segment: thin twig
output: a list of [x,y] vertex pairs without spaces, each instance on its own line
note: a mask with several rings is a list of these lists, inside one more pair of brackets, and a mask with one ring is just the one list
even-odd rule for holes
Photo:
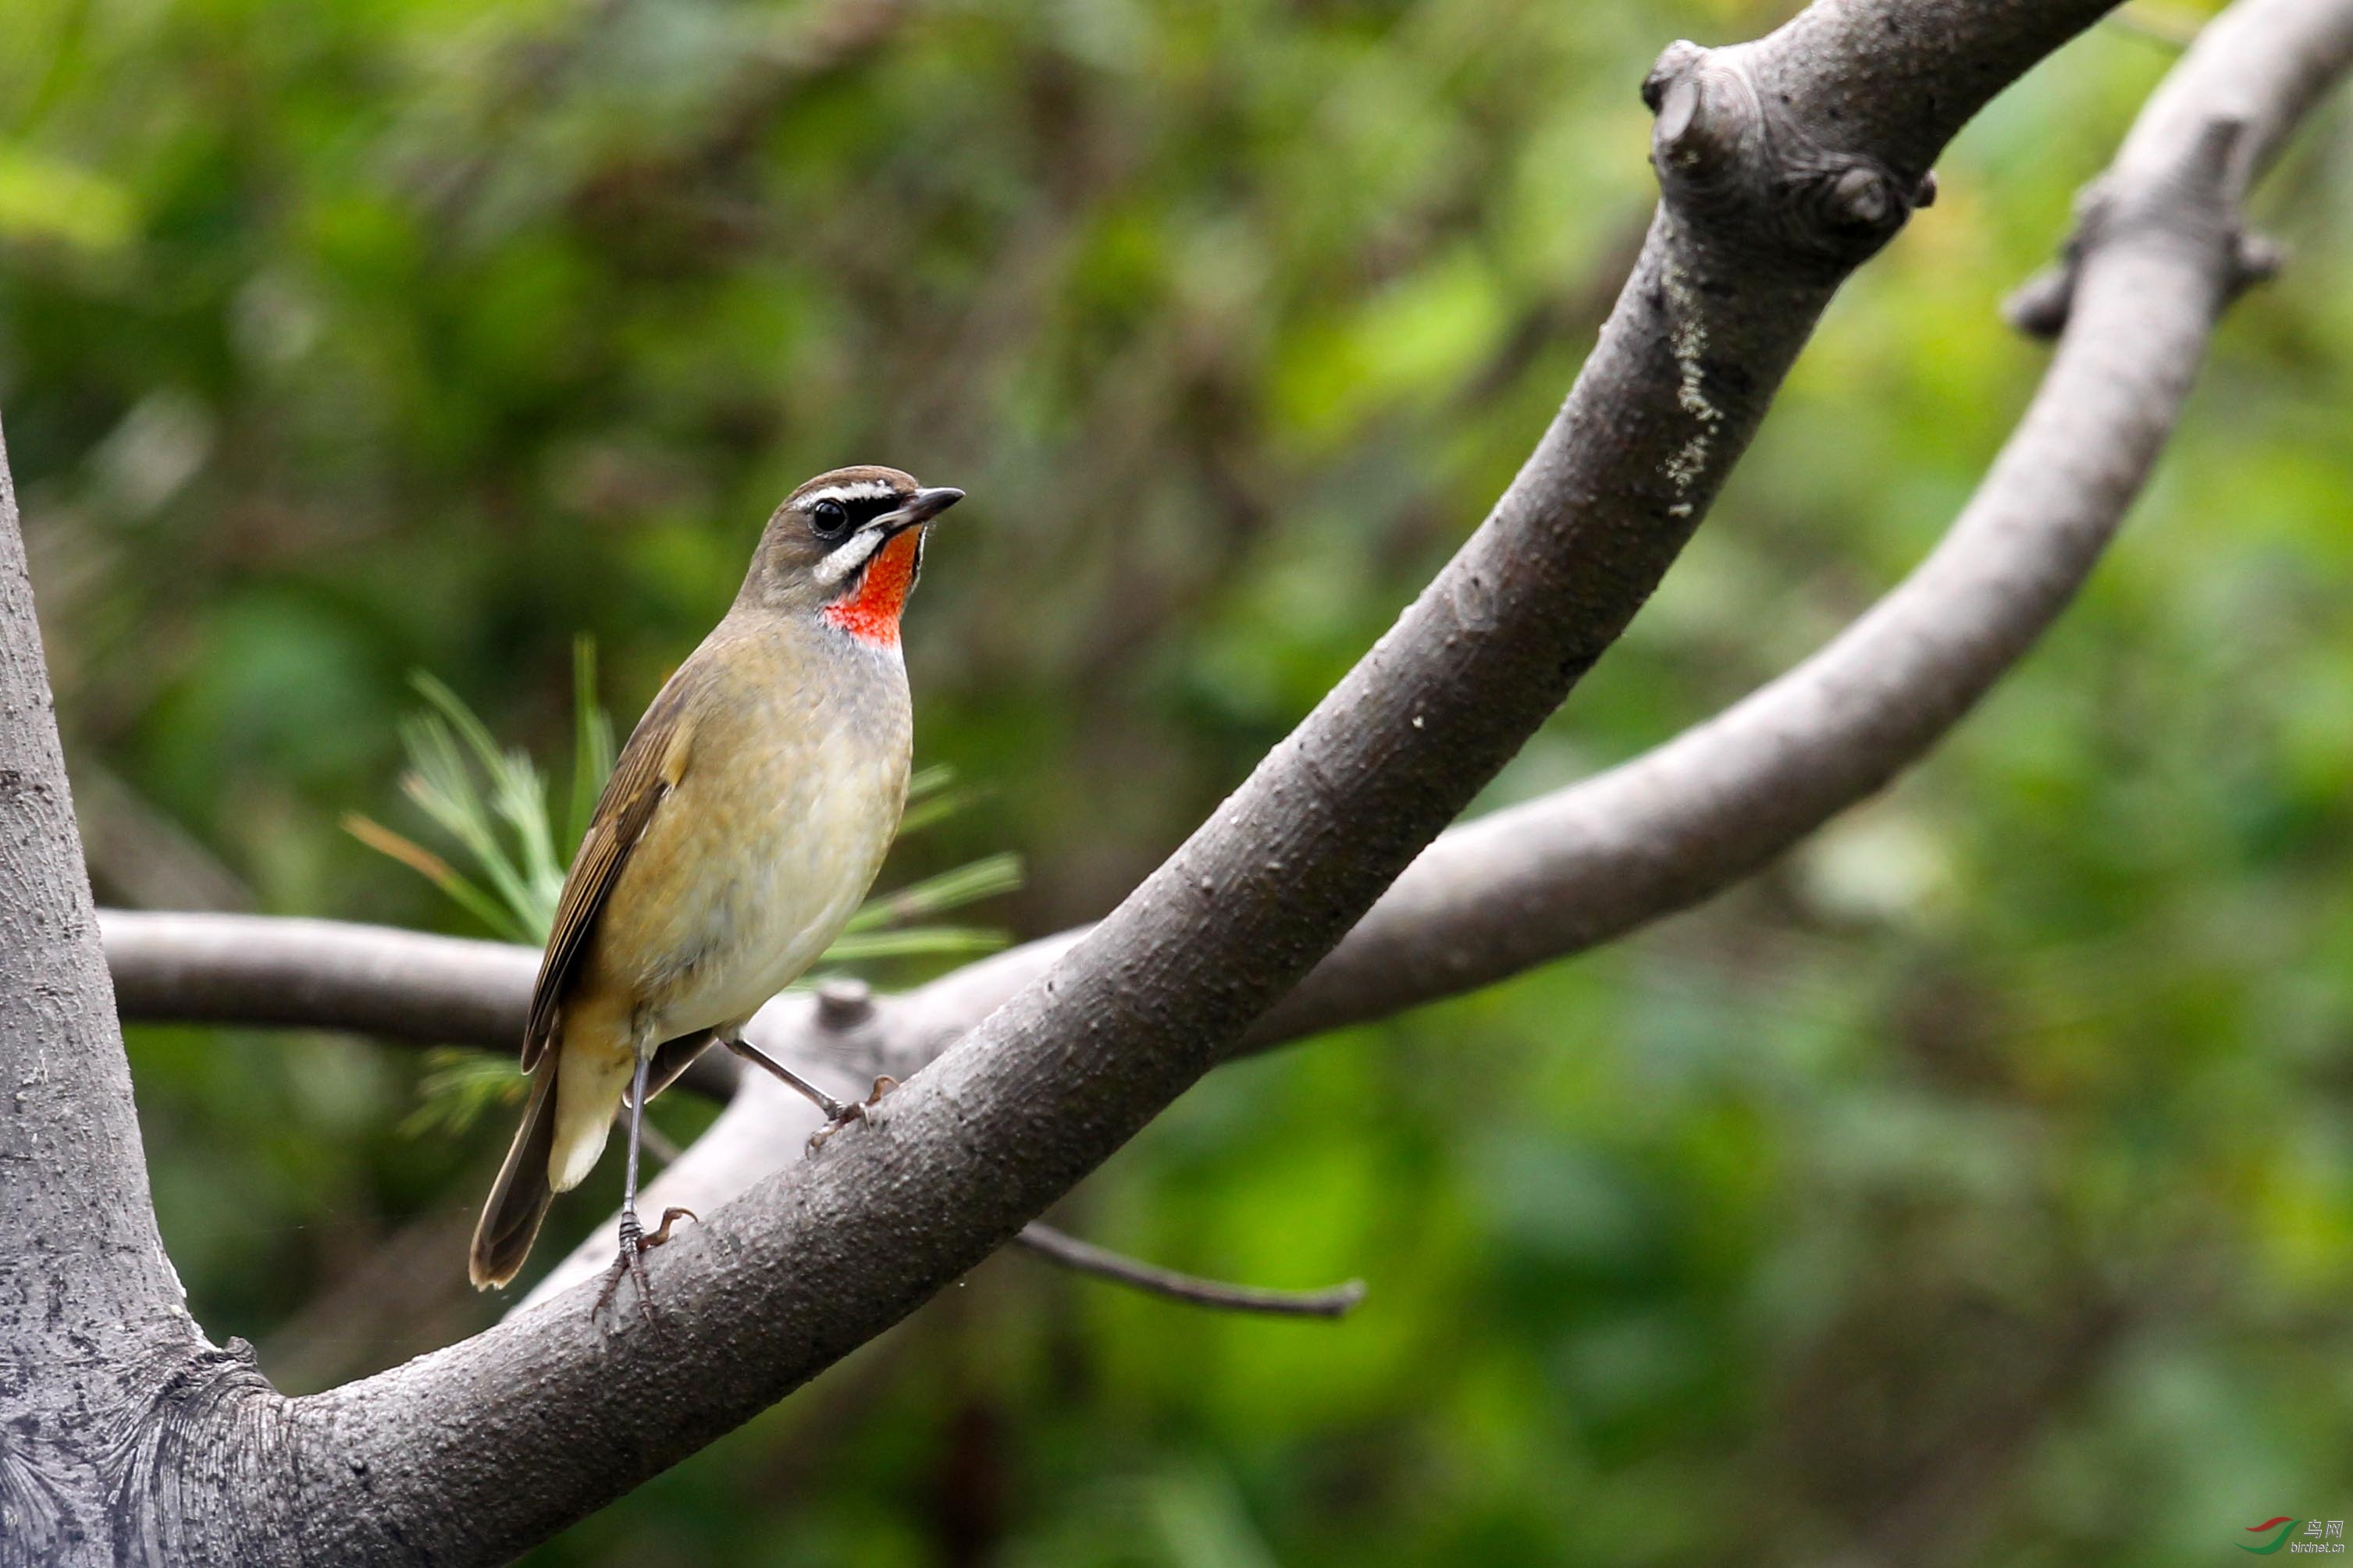
[[1030,1222],[1014,1238],[1018,1245],[1063,1267],[1191,1305],[1212,1309],[1276,1315],[1335,1319],[1345,1315],[1364,1300],[1367,1288],[1362,1279],[1351,1279],[1335,1287],[1315,1290],[1282,1290],[1229,1284],[1177,1272],[1113,1252],[1039,1222]]

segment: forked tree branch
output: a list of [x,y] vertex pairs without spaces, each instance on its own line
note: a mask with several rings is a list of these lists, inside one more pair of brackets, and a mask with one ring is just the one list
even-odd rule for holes
[[[1841,810],[1870,795],[1949,731],[2059,616],[2113,537],[2175,424],[2221,307],[2249,280],[2264,248],[2238,225],[2246,184],[2342,72],[2353,47],[2353,7],[2272,0],[2238,5],[2214,23],[2151,100],[2109,171],[2089,188],[2063,272],[2068,300],[2098,314],[2073,331],[2009,443],[1938,548],[1907,579],[1821,652],[1711,721],[1598,777],[1449,831],[1429,848],[1303,984],[1249,1029],[1243,1048],[1271,1045],[1473,988],[1609,940],[1706,897],[1765,864]],[[986,959],[902,998],[878,998],[875,1018],[847,1040],[799,1009],[765,1018],[779,1047],[822,1059],[858,1047],[878,1054],[849,1063],[906,1076],[1068,949],[1073,932]],[[813,1125],[805,1108],[768,1095],[732,1107],[661,1178],[657,1201],[717,1205],[777,1170],[781,1138]],[[545,1279],[535,1297],[575,1284],[601,1261],[586,1244]]]
[[298,1529],[312,1554],[342,1560],[492,1560],[531,1543],[740,1422],[877,1333],[1011,1237],[1230,1050],[1251,1021],[1310,970],[1546,716],[1644,599],[1714,497],[1838,281],[1902,224],[1935,153],[1988,96],[2099,14],[2099,5],[1848,0],[1816,5],[1766,41],[1718,53],[1670,49],[1652,82],[1663,203],[1637,269],[1559,417],[1488,521],[1365,659],[1169,861],[1057,963],[888,1100],[879,1126],[765,1182],[656,1254],[668,1342],[597,1323],[586,1289],[562,1296],[459,1345],[290,1407],[306,1485]]
[[[187,1358],[126,1479],[152,1493],[237,1499],[203,1510],[206,1551],[175,1555],[249,1562],[494,1562],[521,1550],[735,1425],[887,1326],[1033,1217],[1242,1038],[1250,1022],[1317,963],[1613,638],[1704,510],[1837,281],[1900,224],[1937,148],[1986,98],[2100,12],[2097,4],[1826,0],[1765,41],[1733,50],[1670,49],[1651,84],[1664,201],[1626,293],[1556,423],[1487,523],[1384,640],[1187,845],[1131,899],[888,1101],[881,1125],[764,1182],[656,1256],[670,1340],[595,1322],[577,1291],[405,1367],[309,1400],[280,1401],[242,1368]],[[2117,196],[2123,216],[2087,244],[2073,286],[2071,326],[2042,395],[1988,485],[2009,498],[1983,524],[2004,533],[2052,514],[2017,492],[2021,473],[2104,539],[2169,425],[2212,321],[2241,275],[2232,203],[2291,115],[2246,111],[2246,99],[2293,102],[2316,58],[2333,73],[2353,47],[2353,0],[2249,0],[2180,67],[2179,101],[2201,106],[2162,182]],[[1730,801],[1663,844],[1642,815],[1595,824],[1569,867],[1661,860],[1653,897],[1706,881],[1710,827],[1754,846],[1757,813],[1795,837],[1771,803]],[[1362,1005],[1356,990],[1291,1003],[1267,1032],[1340,1020]],[[1889,700],[1871,670],[1813,691],[1827,718]],[[1414,897],[1472,921],[1512,907],[1430,882]],[[1981,567],[1948,585],[1996,611],[2012,590],[1989,584]],[[2082,410],[2047,409],[2063,381],[2097,395]],[[1478,983],[1469,951],[1438,966],[1454,986]],[[1673,746],[1560,798],[1574,799],[1675,752]],[[1696,744],[1797,676],[1675,745]],[[1767,727],[1750,743],[1798,745],[1805,733]],[[1933,683],[1959,711],[1975,695],[1963,681]]]
[[[1247,1045],[1269,1046],[1480,986],[1604,942],[1709,896],[1763,865],[1926,753],[2031,645],[2070,601],[2121,521],[2202,352],[2201,298],[2143,296],[2114,338],[2129,354],[2111,363],[2083,351],[2056,364],[2001,459],[1932,556],[1881,604],[1817,656],[1715,720],[1613,771],[1441,835],[1303,983],[1249,1029]],[[490,944],[320,922],[106,912],[109,951],[127,1016],[322,1024],[507,1047],[519,1033],[535,954]],[[2240,155],[2260,164],[2343,68],[2323,16],[2296,32],[2268,9],[2240,6],[2215,23],[2148,106],[2112,170],[2086,198],[2095,216],[2132,191],[2163,191],[2210,118],[2243,118],[2250,126]],[[823,1027],[807,1002],[786,998],[760,1023],[768,1047],[801,1059],[908,1076],[1068,952],[1082,930],[1024,944],[904,995],[881,997],[853,1032]],[[715,1205],[776,1169],[807,1130],[805,1106],[776,1096],[731,1112],[663,1183],[661,1200]],[[2070,263],[2024,292],[2041,322],[2071,293],[2084,254],[2109,237],[2098,218],[2069,245]],[[2225,291],[2243,280],[2253,248],[2242,238]],[[566,1281],[599,1260],[585,1252],[550,1279]],[[2209,221],[2177,210],[2168,223]]]

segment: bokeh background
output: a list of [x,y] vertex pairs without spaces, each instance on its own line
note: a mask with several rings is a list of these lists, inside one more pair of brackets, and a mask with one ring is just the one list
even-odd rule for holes
[[[1620,281],[1652,199],[1638,81],[1666,40],[1748,37],[1795,7],[1726,0],[1092,0],[1030,6],[866,0],[13,0],[0,10],[0,394],[94,882],[107,902],[334,916],[480,934],[466,914],[339,826],[351,810],[440,845],[397,784],[412,670],[434,673],[563,781],[575,636],[602,650],[601,696],[625,724],[724,605],[776,499],[811,471],[871,459],[966,487],[910,616],[922,762],[954,766],[974,800],[893,858],[885,885],[1012,849],[1029,879],[975,918],[1021,937],[1101,913],[1166,853],[1364,649],[1483,513],[1562,395]],[[2295,266],[2234,311],[2160,479],[2081,605],[1925,768],[1743,889],[1600,954],[1216,1074],[1070,1201],[1065,1225],[1162,1262],[1266,1285],[1366,1279],[1370,1301],[1338,1325],[1208,1316],[1002,1257],[801,1395],[533,1556],[550,1564],[2209,1563],[2273,1515],[2353,1516],[2353,158],[2332,114],[2263,193]],[[2202,13],[2190,5],[2104,25],[1998,102],[1944,162],[1941,199],[1841,296],[1720,508],[1624,641],[1488,795],[1523,799],[1656,743],[1813,649],[1923,554],[1972,488],[2044,362],[1996,319]],[[163,1230],[206,1330],[251,1338],[283,1386],[309,1389],[396,1362],[489,1321],[463,1283],[462,1246],[508,1127],[424,1118],[421,1055],[354,1038],[141,1026],[129,1040]],[[559,1207],[543,1258],[603,1220],[603,1185]],[[680,1138],[710,1114],[680,1094],[656,1109]]]

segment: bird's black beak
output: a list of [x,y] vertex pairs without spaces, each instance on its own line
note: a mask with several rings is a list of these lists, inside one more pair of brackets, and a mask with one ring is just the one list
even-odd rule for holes
[[894,534],[905,529],[927,522],[965,498],[965,491],[951,487],[920,489],[899,509],[876,520],[873,525],[890,534]]

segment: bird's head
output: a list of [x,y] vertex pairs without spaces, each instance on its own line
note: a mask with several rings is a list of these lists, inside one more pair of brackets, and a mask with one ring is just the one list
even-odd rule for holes
[[897,644],[899,614],[919,574],[927,527],[937,515],[965,497],[954,488],[924,488],[902,470],[861,465],[818,475],[798,487],[771,516],[743,594],[770,611],[815,616],[848,635],[887,647]]

